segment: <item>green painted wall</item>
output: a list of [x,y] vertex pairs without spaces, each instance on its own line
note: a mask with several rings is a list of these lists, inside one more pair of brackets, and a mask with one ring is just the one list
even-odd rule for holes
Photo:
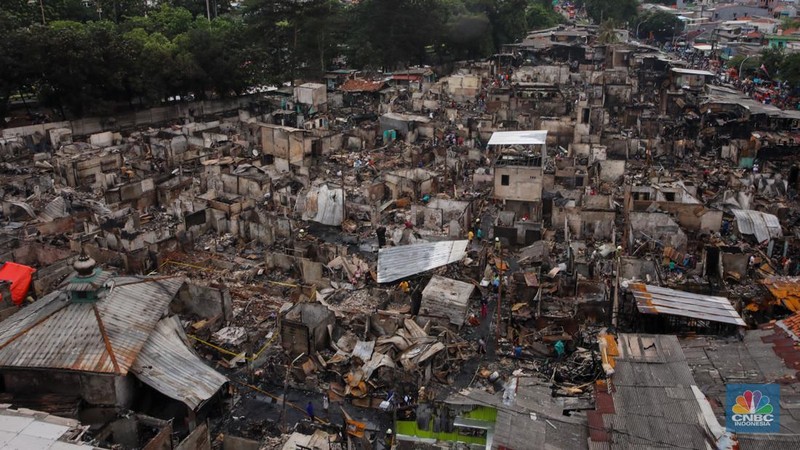
[[483,406],[479,406],[474,409],[462,415],[462,417],[470,419],[485,421],[494,423],[497,419],[497,411],[495,408]]
[[[418,428],[416,421],[397,421],[396,425],[397,429],[397,434],[429,439],[435,439],[439,441],[458,442],[486,445],[486,437],[465,436],[455,432],[450,433],[442,432],[437,433],[432,431],[433,427],[432,420],[427,430],[422,430]],[[461,415],[464,418],[492,423],[495,423],[497,418],[497,409],[483,406],[479,406],[474,409]]]

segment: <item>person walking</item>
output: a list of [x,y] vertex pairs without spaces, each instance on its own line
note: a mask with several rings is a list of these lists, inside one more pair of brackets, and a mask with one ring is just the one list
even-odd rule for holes
[[381,226],[376,229],[376,233],[378,241],[378,248],[382,248],[386,246],[386,228],[383,226]]
[[470,230],[467,235],[469,244],[471,245],[474,238],[474,234],[472,230]]
[[324,395],[322,400],[323,410],[325,417],[328,418],[329,404],[329,394],[326,392]]
[[480,303],[481,306],[480,313],[482,319],[486,318],[488,314],[488,302],[486,298],[482,296]]
[[483,338],[479,338],[478,343],[478,353],[481,354],[486,354],[486,343]]
[[313,405],[311,401],[309,401],[306,407],[306,411],[312,423],[314,422],[315,418]]
[[497,256],[501,256],[502,254],[502,244],[499,237],[495,237],[495,253]]

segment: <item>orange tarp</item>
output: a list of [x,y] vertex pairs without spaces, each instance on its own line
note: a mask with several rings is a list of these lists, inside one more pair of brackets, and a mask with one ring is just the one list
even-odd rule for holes
[[615,367],[615,358],[619,356],[619,352],[618,348],[617,343],[613,335],[607,334],[603,336],[606,342],[606,352],[608,363],[612,368]]
[[775,299],[783,304],[788,309],[793,312],[800,312],[800,279],[787,277],[769,277],[761,281],[765,285]]
[[5,262],[0,267],[0,280],[10,282],[11,286],[11,294],[12,300],[15,305],[21,305],[28,293],[32,279],[32,275],[36,270],[31,267],[11,262]]

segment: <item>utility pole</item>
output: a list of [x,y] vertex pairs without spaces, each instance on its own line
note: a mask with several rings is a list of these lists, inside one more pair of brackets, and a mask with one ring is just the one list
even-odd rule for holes
[[299,355],[287,366],[285,378],[284,383],[284,388],[282,402],[282,410],[281,414],[283,431],[285,432],[287,430],[286,425],[286,397],[288,393],[288,387],[289,377],[295,363],[301,358],[305,355],[305,351]]
[[497,348],[499,345],[500,334],[501,320],[501,316],[502,294],[503,280],[502,259],[501,262],[501,268],[499,271],[499,276],[498,293],[496,309],[497,309],[497,322],[496,331],[495,352],[497,352]]
[[[341,173],[341,178],[340,178],[342,193],[342,229],[344,229],[347,218],[346,194],[345,181],[345,177],[344,168],[342,168]],[[355,170],[360,170],[360,167]]]
[[619,303],[620,276],[621,262],[621,246],[619,246],[616,253],[616,267],[614,296],[613,300],[612,319],[612,325],[615,329],[618,325]]

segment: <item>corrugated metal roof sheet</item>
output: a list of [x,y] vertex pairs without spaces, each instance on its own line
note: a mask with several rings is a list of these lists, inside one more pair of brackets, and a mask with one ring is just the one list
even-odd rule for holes
[[681,448],[713,448],[718,436],[725,431],[712,415],[705,414],[703,405],[704,397],[695,384],[677,337],[668,335],[620,334],[618,338],[619,354],[612,382],[616,390],[612,392],[615,414],[603,414],[604,427],[611,435],[611,447],[630,449]]
[[379,250],[377,275],[378,283],[386,283],[404,278],[461,260],[466,255],[467,239],[457,241],[445,241],[384,248]]
[[[343,191],[340,187],[331,187],[325,184],[319,186],[311,188],[305,196],[305,204],[302,211],[304,219],[313,221],[331,226],[341,226],[344,214]],[[300,208],[301,202],[298,202],[296,207]]]
[[[103,373],[115,373],[114,364],[107,349],[91,304],[72,303],[65,291],[57,290],[0,323],[0,367],[26,367],[59,369]],[[114,286],[95,304],[122,375],[127,373],[156,324],[168,312],[168,306],[184,282],[181,278],[163,279],[144,279],[132,277],[116,277],[112,279]]]
[[779,238],[783,236],[779,220],[776,216],[758,211],[750,210],[732,210],[737,220],[737,227],[742,234],[754,235],[759,243],[768,241],[772,238]]
[[800,448],[800,435],[794,434],[782,434],[778,435],[772,434],[739,434],[737,436],[740,450],[766,450],[795,449]]
[[639,312],[645,314],[667,314],[741,326],[747,326],[743,320],[726,298],[702,295],[638,283],[632,283],[629,287],[635,298]]
[[774,276],[763,279],[761,283],[767,288],[777,301],[781,302],[788,310],[795,312],[800,312],[800,278],[794,277],[780,277]]
[[492,407],[497,410],[497,417],[494,428],[494,432],[489,434],[491,442],[486,442],[494,449],[505,448],[517,450],[559,450],[588,449],[588,430],[586,418],[580,415],[566,416],[563,413],[564,408],[562,399],[552,397],[550,387],[530,378],[519,377],[516,392],[515,401],[510,405],[503,403],[502,394],[492,394],[480,389],[466,389],[448,397],[444,402],[453,405],[478,405]]
[[138,379],[167,396],[184,403],[194,410],[211,397],[228,381],[226,377],[209,367],[196,355],[191,351],[185,335],[177,317],[174,316],[160,320],[139,354],[131,369]]
[[39,219],[45,222],[50,222],[56,219],[69,216],[69,213],[67,212],[66,203],[63,197],[60,196],[55,198],[50,202],[46,205],[44,209],[39,216]]

